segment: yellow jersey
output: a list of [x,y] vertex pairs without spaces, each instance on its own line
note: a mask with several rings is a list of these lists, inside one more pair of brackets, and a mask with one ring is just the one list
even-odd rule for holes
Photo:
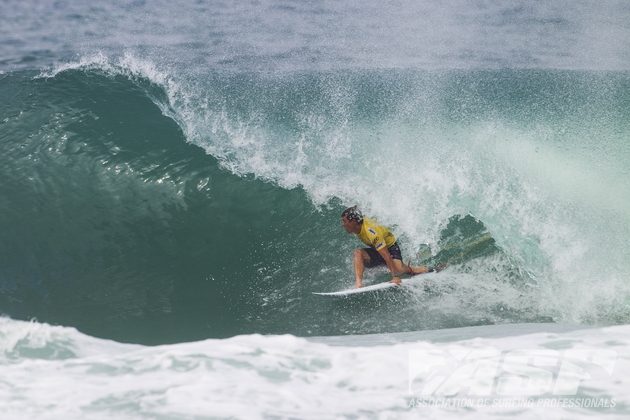
[[361,231],[357,234],[360,240],[370,247],[372,247],[378,251],[385,247],[389,247],[395,243],[396,243],[396,237],[385,227],[378,224],[373,220],[364,217],[362,225]]

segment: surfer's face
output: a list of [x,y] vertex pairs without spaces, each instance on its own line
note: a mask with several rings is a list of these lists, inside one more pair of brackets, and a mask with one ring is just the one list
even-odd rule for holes
[[348,219],[344,216],[342,216],[341,221],[342,219],[342,224],[347,233],[351,233],[355,232],[357,223],[354,221]]

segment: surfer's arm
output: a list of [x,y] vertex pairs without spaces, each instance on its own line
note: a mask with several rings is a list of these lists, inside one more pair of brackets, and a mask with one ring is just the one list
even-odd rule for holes
[[394,265],[393,259],[387,247],[385,246],[379,250],[378,251],[385,261],[387,266],[390,271],[392,275],[392,280],[391,280],[393,283],[400,284],[401,281],[399,277]]

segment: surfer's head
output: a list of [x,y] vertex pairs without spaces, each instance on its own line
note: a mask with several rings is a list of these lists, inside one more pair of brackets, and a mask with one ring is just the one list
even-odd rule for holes
[[341,216],[342,222],[344,229],[348,232],[356,233],[360,231],[360,228],[363,221],[363,216],[360,210],[355,205],[344,210]]

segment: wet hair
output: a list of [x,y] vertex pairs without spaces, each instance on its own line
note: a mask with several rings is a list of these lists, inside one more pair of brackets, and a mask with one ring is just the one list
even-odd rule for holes
[[341,216],[345,217],[349,220],[352,220],[357,222],[358,223],[362,223],[363,221],[363,215],[356,205],[355,205],[344,210]]

